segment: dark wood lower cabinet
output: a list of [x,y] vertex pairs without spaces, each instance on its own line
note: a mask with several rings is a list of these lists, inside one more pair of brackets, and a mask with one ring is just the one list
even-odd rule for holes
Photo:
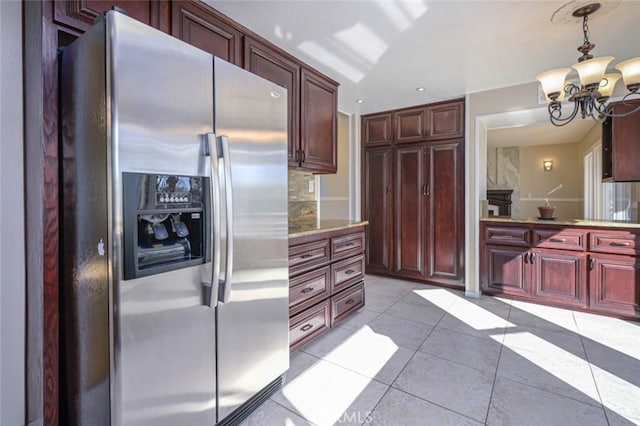
[[486,294],[506,296],[557,306],[573,308],[623,317],[640,319],[640,245],[635,243],[640,240],[640,230],[613,230],[542,225],[518,223],[495,223],[484,220],[481,224],[481,258],[480,271],[482,292]]
[[587,303],[586,285],[587,279],[587,254],[568,251],[539,249],[533,249],[530,254],[532,273],[532,297],[542,301],[580,307],[585,307]]
[[528,256],[529,252],[527,248],[504,246],[499,246],[487,245],[483,251],[482,256],[482,276],[483,290],[489,294],[502,294],[520,296],[527,296],[530,292],[530,280],[525,274],[525,260]]
[[640,258],[636,257],[619,255],[592,254],[591,258],[592,264],[590,275],[591,292],[590,297],[590,306],[593,310],[610,313],[640,317]]
[[350,228],[316,233],[309,235],[289,238],[289,276],[290,350],[294,351],[317,337],[361,308],[365,302],[364,279],[364,250],[365,244],[364,225]]

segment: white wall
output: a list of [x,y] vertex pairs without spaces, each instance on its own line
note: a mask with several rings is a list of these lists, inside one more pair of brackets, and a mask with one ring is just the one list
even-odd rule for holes
[[0,192],[2,199],[0,206],[0,418],[0,425],[11,426],[24,424],[25,400],[25,293],[23,165],[23,134],[22,63],[22,3],[16,0],[0,2]]
[[320,219],[349,219],[349,188],[350,166],[349,148],[350,142],[350,118],[348,115],[338,112],[337,141],[337,174],[320,175],[319,212]]

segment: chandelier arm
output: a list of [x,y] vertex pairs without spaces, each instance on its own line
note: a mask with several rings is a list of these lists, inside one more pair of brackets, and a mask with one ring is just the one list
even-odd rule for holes
[[573,120],[577,114],[579,109],[578,102],[574,102],[574,107],[570,115],[566,117],[562,118],[561,106],[559,103],[555,105],[550,103],[548,106],[548,110],[551,123],[555,126],[559,127],[563,126],[567,124]]

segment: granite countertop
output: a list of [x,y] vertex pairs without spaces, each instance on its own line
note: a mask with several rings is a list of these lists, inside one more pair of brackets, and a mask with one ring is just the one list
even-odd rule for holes
[[295,222],[289,224],[289,238],[311,235],[318,233],[332,231],[367,225],[368,221],[339,220],[337,219],[331,219],[327,220],[322,220]]
[[640,223],[627,221],[613,221],[591,220],[564,218],[556,218],[552,220],[539,219],[535,218],[519,218],[499,217],[484,217],[480,219],[482,221],[504,223],[520,223],[531,224],[554,225],[570,226],[597,227],[608,227],[631,228],[640,229]]

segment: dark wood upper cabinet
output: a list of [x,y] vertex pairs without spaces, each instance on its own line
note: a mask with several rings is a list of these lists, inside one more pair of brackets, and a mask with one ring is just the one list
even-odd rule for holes
[[362,131],[363,145],[366,146],[387,145],[392,143],[393,138],[392,125],[392,115],[391,111],[386,113],[368,115],[362,117]]
[[289,55],[271,47],[257,39],[246,36],[244,45],[245,69],[286,88],[288,92],[289,126],[288,156],[289,166],[316,173],[335,173],[337,169],[337,83],[312,70]]
[[66,26],[79,31],[83,32],[90,28],[95,23],[98,16],[112,9],[113,6],[123,9],[128,15],[144,23],[159,29],[165,32],[169,32],[169,21],[168,10],[170,6],[168,1],[150,0],[131,1],[123,0],[109,0],[105,1],[85,0],[71,0],[67,1],[54,1],[54,21],[59,24]]
[[464,100],[450,102],[429,106],[426,110],[427,131],[425,133],[426,140],[456,139],[464,137],[464,119],[463,110]]
[[396,128],[395,142],[399,143],[418,142],[425,140],[426,125],[425,118],[426,120],[425,108],[423,107],[399,111],[394,114],[395,118],[395,130]]
[[173,1],[171,5],[172,27],[171,34],[176,37],[215,56],[219,57],[231,63],[242,66],[242,32],[233,26],[223,17],[201,2],[183,1]]
[[301,129],[301,137],[300,146],[301,154],[300,163],[304,169],[316,172],[335,173],[337,169],[337,90],[335,83],[307,69],[302,69],[301,78],[301,107],[300,111]]
[[[624,117],[608,117],[602,125],[602,156],[603,172],[602,177],[604,181],[640,181],[640,111]],[[625,114],[640,106],[640,100],[633,101],[627,101],[627,105],[621,102],[612,103],[608,108],[615,114]]]
[[371,146],[394,144],[413,143],[451,139],[459,139],[464,137],[464,99],[448,101],[365,115],[362,116],[362,139],[364,147]]
[[295,167],[299,166],[300,157],[299,142],[300,134],[299,130],[300,78],[300,66],[289,58],[275,51],[265,44],[253,38],[245,37],[244,44],[244,68],[287,89],[288,103],[288,161],[290,166]]

